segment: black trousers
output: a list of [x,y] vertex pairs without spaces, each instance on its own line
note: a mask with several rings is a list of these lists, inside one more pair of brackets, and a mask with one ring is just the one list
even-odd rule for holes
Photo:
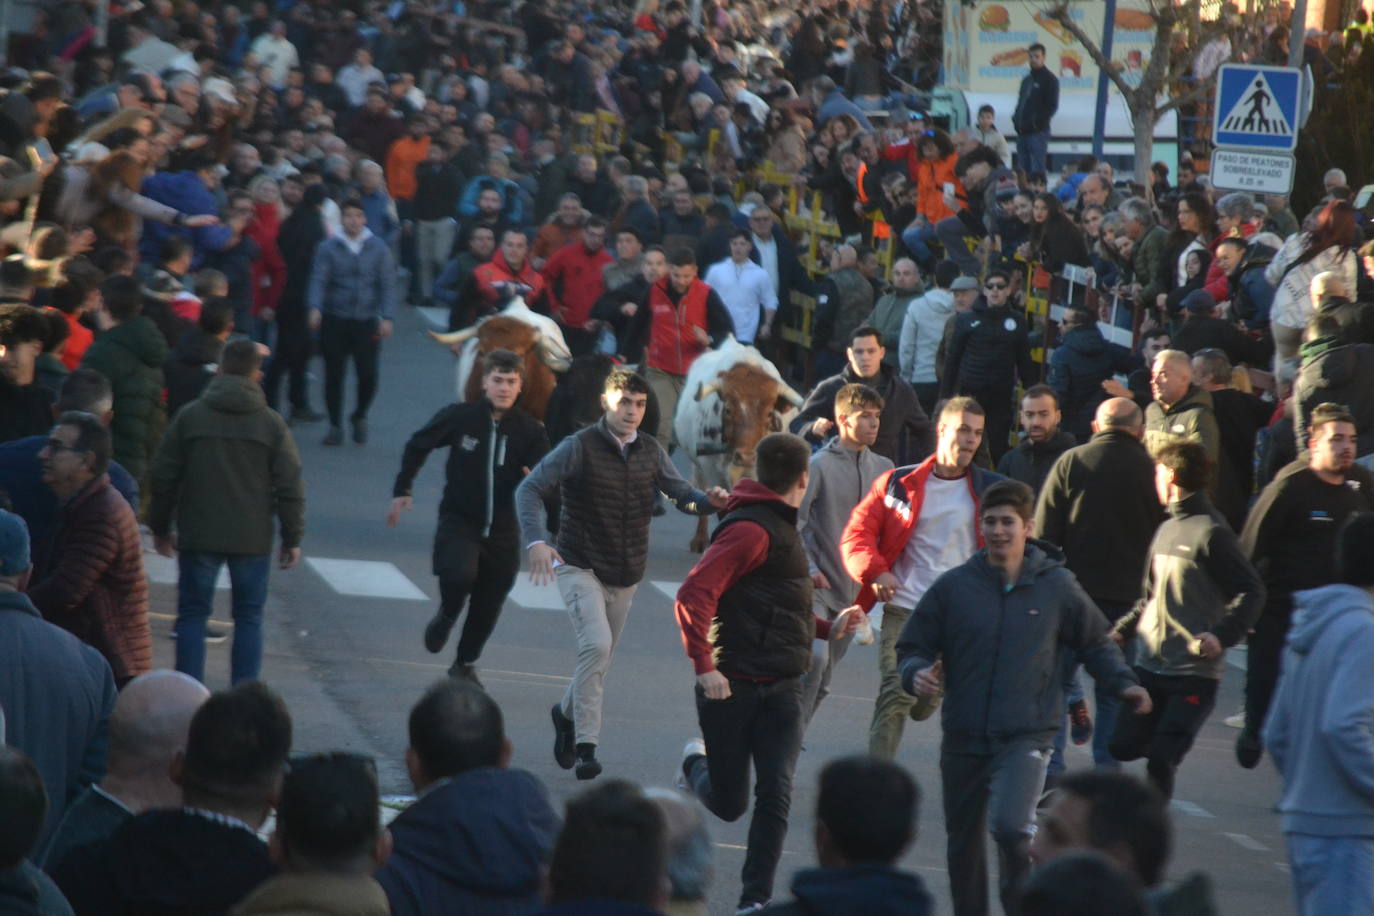
[[1246,731],[1255,736],[1259,735],[1271,703],[1279,675],[1283,650],[1291,618],[1291,611],[1286,607],[1266,607],[1257,621],[1248,639],[1248,651],[1245,681],[1245,699]]
[[439,580],[442,610],[448,616],[457,618],[466,602],[468,612],[458,641],[456,660],[459,664],[476,664],[497,622],[505,600],[517,577],[520,561],[518,527],[512,524],[494,528],[486,537],[482,536],[480,524],[457,516],[440,515],[433,550],[433,572]]
[[365,418],[377,390],[380,341],[377,332],[379,323],[376,319],[353,320],[324,315],[322,319],[320,331],[320,342],[325,364],[325,399],[330,425],[336,427],[342,426],[344,394],[344,382],[348,361],[352,359],[357,377],[357,402],[351,418],[356,419]]
[[985,411],[985,432],[983,441],[987,444],[993,466],[999,462],[1003,454],[1011,448],[1009,438],[1012,425],[1012,387],[989,390],[966,392],[975,398]]
[[729,823],[739,819],[749,807],[751,761],[756,777],[754,788],[755,806],[748,833],[747,849],[742,871],[741,907],[770,900],[788,824],[793,778],[804,727],[801,677],[762,683],[730,679],[731,696],[723,700],[708,700],[700,686],[695,689],[698,716],[707,755],[692,762],[687,776],[693,792],[711,812]]
[[311,352],[311,336],[305,313],[301,310],[300,314],[279,312],[276,323],[277,331],[276,348],[264,377],[264,388],[268,405],[274,409],[278,408],[280,384],[284,374],[288,379],[288,401],[293,408],[308,409],[307,369]]
[[1168,798],[1172,797],[1177,768],[1192,745],[1197,734],[1214,707],[1220,680],[1192,675],[1173,676],[1156,674],[1138,666],[1134,669],[1141,683],[1150,695],[1153,707],[1149,714],[1139,715],[1126,711],[1118,716],[1109,749],[1113,757],[1121,761],[1132,761],[1143,757],[1147,759],[1147,777]]

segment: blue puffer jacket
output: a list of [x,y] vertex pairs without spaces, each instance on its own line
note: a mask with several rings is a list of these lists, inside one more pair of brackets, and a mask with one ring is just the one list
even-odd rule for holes
[[360,254],[354,256],[340,235],[324,241],[317,247],[311,271],[307,308],[333,317],[354,320],[371,320],[390,319],[395,311],[397,295],[397,271],[389,246],[376,235],[370,235],[363,244]]
[[1106,619],[1063,564],[1063,553],[1046,541],[1027,541],[1022,569],[1016,582],[1007,591],[1002,570],[988,563],[986,548],[979,550],[969,561],[942,574],[928,589],[904,626],[895,648],[903,689],[912,693],[916,673],[942,658],[947,692],[941,709],[945,749],[985,754],[1003,741],[1028,740],[1049,747],[1063,720],[1062,664],[1065,656],[1076,656],[1097,682],[1115,696],[1139,681],[1107,634]]
[[[189,215],[217,214],[220,210],[216,199],[195,171],[160,172],[144,180],[141,191],[144,196]],[[221,224],[197,228],[189,228],[149,220],[144,223],[139,249],[142,261],[151,264],[158,264],[161,245],[168,236],[175,235],[188,239],[194,246],[192,269],[199,269],[207,252],[223,250],[229,243],[234,233],[227,225]]]
[[1109,343],[1096,326],[1074,328],[1065,333],[1050,357],[1047,381],[1058,397],[1062,414],[1061,426],[1084,443],[1091,435],[1091,424],[1097,406],[1108,397],[1101,387],[1102,382],[1118,373],[1128,374],[1138,368],[1139,360],[1132,352],[1117,344]]
[[375,876],[385,890],[395,916],[415,916],[432,913],[461,913],[470,916],[520,916],[540,911],[541,875],[560,829],[559,819],[551,806],[545,789],[532,774],[519,770],[485,768],[464,772],[434,787],[390,824],[395,850]]
[[470,180],[457,207],[460,220],[470,220],[479,213],[478,203],[482,190],[495,189],[502,194],[502,218],[512,227],[524,226],[527,221],[527,212],[524,202],[524,196],[519,186],[513,181],[501,179],[488,175],[480,175]]

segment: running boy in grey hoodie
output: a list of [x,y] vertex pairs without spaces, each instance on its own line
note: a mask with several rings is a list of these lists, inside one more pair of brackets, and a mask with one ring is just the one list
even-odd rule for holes
[[1152,714],[1119,718],[1109,748],[1115,758],[1124,762],[1146,757],[1148,778],[1167,798],[1172,796],[1175,772],[1212,709],[1223,669],[1225,650],[1243,639],[1264,605],[1264,584],[1240,547],[1238,539],[1205,494],[1213,467],[1205,449],[1196,442],[1178,441],[1162,446],[1156,454],[1156,492],[1170,514],[1153,537],[1143,599],[1116,624],[1111,637],[1120,645],[1132,633],[1140,636],[1135,672],[1153,700]]
[[1374,912],[1374,870],[1366,865],[1374,856],[1374,689],[1374,667],[1368,663],[1374,651],[1374,514],[1353,515],[1340,530],[1336,552],[1339,583],[1297,593],[1277,688],[1263,731],[1263,740],[1283,778],[1284,788],[1279,804],[1300,914]]
[[[876,479],[894,466],[892,461],[873,452],[870,447],[878,436],[884,400],[875,389],[863,384],[846,384],[836,393],[834,404],[837,434],[811,456],[808,486],[799,510],[798,523],[809,562],[813,586],[813,609],[817,616],[833,621],[840,612],[854,604],[860,587],[846,572],[839,550],[839,541],[850,515]],[[814,640],[812,664],[803,681],[803,713],[807,724],[826,695],[834,667],[848,649],[851,636],[836,640]],[[871,641],[871,631],[861,624],[860,630],[869,634],[867,641]]]

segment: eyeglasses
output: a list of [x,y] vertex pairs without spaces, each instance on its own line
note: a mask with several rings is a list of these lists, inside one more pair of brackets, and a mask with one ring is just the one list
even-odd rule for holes
[[68,445],[60,439],[50,438],[45,443],[44,449],[51,453],[55,453],[63,451],[68,451],[79,454],[84,453],[88,453],[91,449],[82,448]]
[[985,289],[989,291],[996,291],[1008,289],[1008,284],[1002,283],[989,283],[985,285]]

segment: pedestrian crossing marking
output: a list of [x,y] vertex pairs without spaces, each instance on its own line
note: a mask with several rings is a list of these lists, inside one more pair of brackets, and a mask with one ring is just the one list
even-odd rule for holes
[[1175,799],[1170,800],[1170,807],[1176,810],[1191,816],[1204,818],[1215,819],[1214,815],[1194,803],[1185,800]]
[[415,309],[435,330],[447,330],[448,328],[450,314],[447,308],[420,306]]
[[337,594],[351,596],[403,600],[429,601],[429,597],[421,590],[391,562],[308,557],[305,561]]
[[555,584],[551,583],[543,586],[536,586],[531,582],[527,573],[523,571],[519,575],[515,585],[508,594],[507,599],[529,610],[561,611],[567,609]]
[[1223,130],[1260,135],[1287,136],[1293,131],[1281,111],[1272,88],[1263,71],[1255,74],[1255,79],[1239,97],[1229,111],[1220,121]]
[[1269,851],[1269,847],[1245,834],[1233,833],[1222,833],[1244,849],[1259,852]]
[[656,580],[652,580],[651,585],[657,590],[671,601],[676,601],[677,593],[683,583],[679,581]]
[[[176,585],[179,577],[179,567],[176,559],[166,557],[150,552],[145,552],[143,556],[145,573],[150,583],[170,585]],[[231,585],[227,566],[221,566],[215,585],[216,590],[229,590]]]

